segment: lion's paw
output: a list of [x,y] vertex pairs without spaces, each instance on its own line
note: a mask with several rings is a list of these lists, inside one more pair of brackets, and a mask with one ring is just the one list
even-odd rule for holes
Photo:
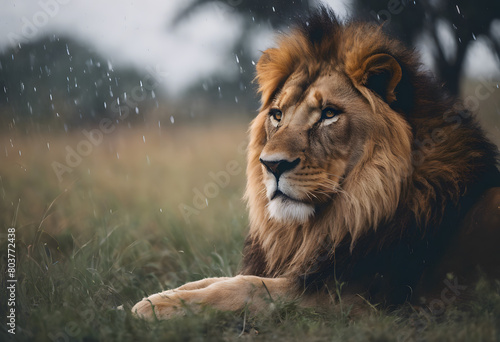
[[181,298],[172,291],[167,291],[165,292],[156,294],[142,300],[136,304],[134,306],[131,311],[135,316],[149,321],[160,320],[166,320],[174,317],[186,315],[186,308]]

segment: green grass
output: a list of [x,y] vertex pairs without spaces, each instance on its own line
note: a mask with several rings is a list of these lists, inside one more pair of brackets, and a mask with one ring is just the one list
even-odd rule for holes
[[[138,129],[113,132],[60,183],[51,168],[51,162],[64,160],[65,146],[76,146],[83,136],[78,132],[60,136],[30,135],[4,135],[0,141],[7,149],[7,155],[0,157],[0,253],[2,257],[0,341],[92,341],[105,340],[128,341],[219,341],[223,340],[338,341],[500,341],[500,287],[479,283],[477,300],[461,307],[450,307],[441,315],[418,314],[408,305],[392,313],[376,309],[354,319],[350,319],[348,306],[331,312],[318,312],[297,307],[292,303],[275,303],[275,309],[252,318],[247,312],[230,313],[216,312],[207,307],[202,313],[163,322],[149,323],[133,318],[129,311],[132,305],[144,296],[206,277],[234,275],[237,271],[247,224],[246,207],[241,199],[245,183],[244,170],[231,178],[229,184],[187,223],[178,208],[180,202],[192,206],[193,188],[201,189],[211,181],[209,173],[223,171],[228,162],[233,161],[244,167],[245,157],[237,145],[246,140],[246,124],[234,124],[222,127],[193,128],[174,126],[159,129]],[[5,267],[7,228],[16,227],[17,327],[15,337],[7,333],[5,323],[7,290]],[[122,304],[125,311],[116,310]]]

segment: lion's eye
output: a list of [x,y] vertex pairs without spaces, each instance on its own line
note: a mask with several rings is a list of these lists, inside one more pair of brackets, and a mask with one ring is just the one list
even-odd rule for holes
[[342,112],[341,110],[330,107],[328,107],[322,110],[321,119],[324,120],[332,119],[338,116]]
[[282,112],[278,109],[271,109],[269,113],[269,114],[276,122],[280,122],[282,118]]

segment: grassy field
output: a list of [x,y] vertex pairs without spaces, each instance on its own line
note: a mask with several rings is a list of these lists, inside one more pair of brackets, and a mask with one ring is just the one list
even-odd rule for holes
[[[3,134],[0,139],[0,247],[2,272],[0,294],[0,341],[96,341],[100,340],[135,341],[219,341],[223,340],[340,341],[500,341],[500,289],[481,283],[477,289],[477,300],[462,307],[448,306],[444,313],[435,314],[406,306],[394,313],[376,309],[355,320],[350,320],[348,307],[334,313],[319,313],[295,307],[292,303],[276,303],[276,309],[253,318],[245,313],[222,313],[206,309],[201,314],[150,324],[132,317],[129,310],[134,303],[146,295],[206,277],[234,275],[237,271],[247,224],[246,204],[241,200],[245,183],[245,147],[247,123],[187,127],[178,124],[152,128],[125,129],[102,135],[102,139],[89,149],[82,131],[56,135],[30,134]],[[8,227],[15,227],[16,257],[16,335],[8,334],[6,324],[8,289],[6,266]],[[207,206],[188,217],[178,207],[184,205],[194,207],[195,196],[213,182],[212,175],[224,170],[228,163],[237,163],[241,170],[207,200]],[[57,176],[53,168],[54,162],[67,165],[68,150],[77,150],[79,146],[87,155],[78,160],[70,160],[74,166]],[[116,310],[122,304],[126,311]]]

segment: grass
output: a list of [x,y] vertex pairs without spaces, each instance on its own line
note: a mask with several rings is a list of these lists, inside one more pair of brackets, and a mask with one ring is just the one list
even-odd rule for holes
[[[334,312],[320,313],[296,307],[293,303],[275,303],[276,308],[253,318],[245,312],[232,313],[216,312],[207,307],[201,314],[150,324],[132,317],[129,310],[134,303],[146,295],[206,277],[234,275],[237,271],[248,222],[245,205],[241,199],[245,183],[245,157],[240,148],[246,141],[246,123],[233,123],[222,126],[190,127],[176,124],[164,127],[125,129],[105,135],[101,143],[59,182],[51,166],[53,161],[64,162],[67,145],[75,149],[84,136],[79,132],[56,135],[36,134],[4,134],[0,139],[0,146],[5,148],[0,159],[0,252],[2,263],[0,341],[91,341],[106,340],[129,341],[212,341],[231,340],[326,341],[500,341],[500,288],[480,282],[477,289],[478,299],[464,307],[449,306],[444,313],[436,315],[413,312],[410,306],[391,312],[376,309],[355,319],[350,319],[348,306]],[[8,227],[16,227],[17,286],[16,293],[16,336],[8,334],[5,323],[7,290],[6,276],[7,232]],[[212,182],[211,174],[224,170],[229,162],[237,163],[242,171],[230,177],[228,186],[220,187],[218,195],[208,199],[208,206],[186,220],[179,208],[180,204],[193,206],[194,188],[203,192],[206,185]],[[126,311],[116,310],[122,304]]]

